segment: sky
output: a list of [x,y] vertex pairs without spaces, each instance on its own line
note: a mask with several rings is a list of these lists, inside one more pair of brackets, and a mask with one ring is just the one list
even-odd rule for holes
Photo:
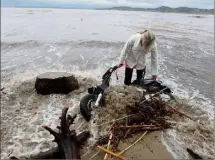
[[214,0],[1,0],[1,6],[4,7],[38,7],[47,8],[51,7],[58,8],[99,8],[108,7],[121,6],[125,6],[141,8],[153,8],[161,6],[167,6],[175,8],[176,7],[185,7],[183,6],[194,8],[213,9],[214,7]]

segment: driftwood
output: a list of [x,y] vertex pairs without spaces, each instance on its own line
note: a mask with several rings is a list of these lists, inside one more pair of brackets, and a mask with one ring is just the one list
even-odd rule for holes
[[[58,147],[52,149],[45,152],[42,152],[37,155],[31,156],[30,159],[81,159],[80,152],[81,147],[83,146],[85,141],[89,138],[90,134],[88,131],[83,132],[78,135],[77,136],[75,130],[70,130],[69,127],[74,121],[75,117],[67,116],[66,118],[67,110],[68,112],[68,107],[64,107],[62,113],[61,118],[60,116],[61,121],[60,126],[56,127],[59,129],[59,133],[56,132],[47,126],[42,126],[47,130],[53,135],[55,139],[54,140],[58,145]],[[14,159],[16,157],[11,157],[11,159]]]
[[[80,159],[80,151],[81,147],[90,135],[90,133],[88,132],[84,132],[80,133],[77,137],[75,130],[71,130],[70,132],[69,126],[73,123],[74,119],[74,117],[69,117],[71,116],[66,117],[67,111],[68,111],[68,107],[64,107],[62,112],[61,121],[61,126],[57,128],[59,128],[60,129],[60,133],[57,133],[50,128],[46,126],[43,127],[47,130],[55,137],[54,141],[58,144],[58,148],[57,152],[59,152],[60,157],[58,158],[73,159]],[[54,156],[53,158],[55,158]]]

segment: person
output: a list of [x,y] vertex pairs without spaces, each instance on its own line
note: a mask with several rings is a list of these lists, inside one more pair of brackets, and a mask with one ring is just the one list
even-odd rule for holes
[[155,39],[155,35],[153,34],[151,30],[143,30],[145,31],[138,32],[134,34],[128,39],[123,48],[120,55],[120,59],[118,65],[116,66],[121,67],[125,64],[125,73],[124,84],[126,85],[130,85],[131,83],[132,78],[133,70],[136,69],[137,78],[136,79],[139,83],[141,79],[144,78],[146,69],[146,56],[150,51],[151,53],[151,64],[152,80],[156,80],[157,78],[157,70],[158,66],[157,57],[157,47]]

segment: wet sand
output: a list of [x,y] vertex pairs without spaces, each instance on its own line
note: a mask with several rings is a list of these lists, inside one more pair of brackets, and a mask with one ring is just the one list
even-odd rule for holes
[[[167,151],[166,147],[162,144],[161,139],[161,132],[159,131],[155,131],[153,132],[147,133],[141,140],[125,152],[121,155],[124,157],[129,160],[134,160],[153,159],[173,159],[173,156]],[[126,140],[126,142],[120,142],[119,147],[120,151],[124,150],[126,148],[136,141],[144,132],[143,133],[135,134],[135,136]],[[104,159],[105,152],[100,152],[100,153],[92,159],[97,160]],[[98,150],[98,148],[91,153],[82,158],[84,159],[82,160],[86,160],[91,158]]]

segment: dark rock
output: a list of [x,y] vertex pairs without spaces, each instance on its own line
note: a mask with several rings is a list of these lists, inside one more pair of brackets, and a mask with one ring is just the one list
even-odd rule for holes
[[192,16],[190,17],[199,18],[204,18],[204,16],[198,16],[200,15],[196,16]]
[[35,84],[35,88],[38,94],[41,94],[45,95],[54,93],[58,93],[67,94],[70,92],[79,88],[79,85],[77,80],[72,74],[65,72],[46,72],[48,73],[44,73],[38,76],[37,76]]

